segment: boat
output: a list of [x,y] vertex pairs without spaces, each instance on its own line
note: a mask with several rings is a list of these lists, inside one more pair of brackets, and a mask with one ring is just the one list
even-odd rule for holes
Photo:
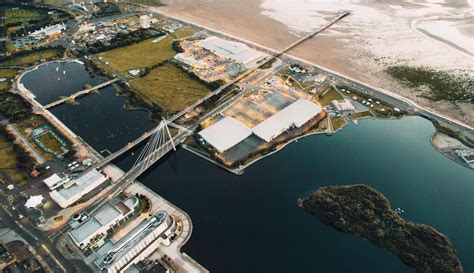
[[63,75],[67,74],[66,73],[65,69],[63,72]]

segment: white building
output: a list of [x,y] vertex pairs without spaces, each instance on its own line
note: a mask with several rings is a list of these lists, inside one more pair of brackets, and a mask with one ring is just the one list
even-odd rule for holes
[[49,193],[51,197],[57,204],[63,208],[65,208],[71,205],[77,201],[85,195],[98,187],[108,179],[108,177],[97,170],[96,169],[92,169],[81,176],[65,184],[63,188],[59,190],[54,190]]
[[63,174],[57,174],[56,173],[43,180],[43,182],[51,189],[49,190],[54,190],[67,183],[70,181],[70,178],[66,176]]
[[252,130],[241,122],[231,117],[225,117],[203,130],[198,133],[204,140],[215,148],[220,152],[224,152],[242,141],[248,137],[252,134]]
[[184,53],[179,53],[174,56],[174,59],[188,66],[198,69],[203,69],[207,67],[207,65],[204,61],[200,60],[196,60],[195,58]]
[[151,19],[149,15],[141,15],[140,18],[140,24],[142,28],[149,28],[151,23]]
[[124,201],[119,201],[114,204],[108,203],[95,212],[91,215],[85,214],[76,215],[70,223],[71,229],[68,234],[72,240],[79,248],[84,249],[88,248],[93,249],[97,248],[104,244],[104,240],[107,234],[116,228],[132,216],[137,208],[138,208],[139,202],[138,198],[134,197],[130,197]]
[[37,208],[41,207],[44,203],[45,202],[45,198],[41,195],[36,195],[38,196],[32,196],[26,201],[25,205],[26,209],[30,209]]
[[197,43],[197,45],[208,50],[212,52],[217,56],[231,59],[237,62],[242,64],[248,68],[251,68],[257,65],[258,62],[264,59],[267,55],[263,53],[248,47],[247,45],[243,43],[226,40],[220,38],[215,36],[211,36]]
[[331,101],[331,103],[337,111],[342,112],[356,111],[355,110],[355,108],[353,104],[348,99],[344,99],[342,100],[335,100]]
[[164,211],[159,211],[148,219],[142,222],[123,238],[114,244],[110,243],[105,245],[96,252],[103,254],[93,263],[98,267],[100,271],[109,273],[124,272],[130,267],[145,259],[155,251],[160,244],[170,245],[169,237],[176,231],[176,221]]
[[41,29],[34,32],[30,34],[30,36],[38,40],[48,37],[60,34],[62,31],[66,29],[66,25],[64,24],[55,24],[57,25],[52,25]]
[[322,109],[319,105],[315,104],[310,101],[303,99],[299,99],[293,103],[262,122],[253,128],[253,133],[260,138],[267,142],[271,141],[278,136],[289,129],[294,126],[298,128],[304,125],[312,118],[320,113]]

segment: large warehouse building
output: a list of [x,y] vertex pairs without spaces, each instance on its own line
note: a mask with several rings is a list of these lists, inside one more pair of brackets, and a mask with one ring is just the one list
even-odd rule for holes
[[221,153],[226,151],[239,143],[248,137],[253,134],[267,142],[271,142],[275,138],[293,126],[299,128],[321,112],[322,108],[318,105],[308,100],[303,99],[299,99],[288,106],[262,122],[251,129],[241,122],[231,117],[225,117],[219,121],[199,132],[199,134],[206,142],[214,147]]
[[321,112],[322,108],[318,105],[304,99],[299,99],[293,103],[262,122],[253,128],[253,133],[259,137],[267,142],[269,142],[293,126],[298,128],[305,124],[312,118]]
[[244,65],[248,68],[254,67],[258,62],[266,57],[266,54],[253,49],[242,43],[222,39],[218,37],[212,36],[197,43],[197,45],[208,50],[212,52],[218,56],[231,59]]
[[198,133],[204,140],[215,148],[220,152],[224,152],[239,143],[252,134],[252,130],[245,125],[239,121],[231,117],[224,117],[224,118],[203,130]]

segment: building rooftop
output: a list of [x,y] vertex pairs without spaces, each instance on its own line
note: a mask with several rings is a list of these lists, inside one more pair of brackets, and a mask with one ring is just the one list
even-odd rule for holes
[[215,55],[226,58],[229,58],[244,65],[248,68],[253,67],[256,63],[258,61],[264,58],[267,55],[263,53],[248,47],[247,45],[243,43],[226,40],[215,36],[211,36],[197,43],[197,45],[206,49],[214,53]]
[[226,117],[222,119],[203,130],[199,132],[199,135],[204,138],[204,140],[214,147],[220,152],[223,152],[234,146],[242,141],[251,135],[252,133],[251,129],[249,128],[241,122],[233,118],[229,117]]
[[273,141],[273,139],[293,126],[300,127],[303,125],[316,115],[321,112],[322,108],[318,105],[308,100],[303,99],[299,99],[293,103],[262,122],[253,128],[253,133],[259,137],[267,142]]
[[104,226],[109,224],[122,214],[115,206],[109,203],[103,207],[97,212],[93,215],[93,218],[97,219],[97,220],[100,224]]
[[93,262],[100,268],[107,267],[108,264],[112,264],[115,259],[115,261],[119,260],[144,239],[146,237],[150,234],[166,220],[168,214],[164,211],[160,211],[151,217],[145,220],[138,225],[131,231],[125,236],[116,243],[103,255],[98,258]]
[[90,217],[90,218],[77,228],[75,229],[70,230],[69,233],[73,238],[76,242],[81,243],[92,235],[103,226],[101,224],[95,217]]
[[92,169],[76,179],[72,181],[71,186],[58,190],[51,191],[50,194],[51,198],[63,208],[67,207],[72,204],[107,180],[107,178],[101,173],[95,169]]

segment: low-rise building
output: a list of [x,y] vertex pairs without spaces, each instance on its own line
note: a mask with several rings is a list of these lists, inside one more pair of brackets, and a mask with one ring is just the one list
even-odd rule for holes
[[76,202],[82,197],[98,187],[102,184],[107,181],[108,177],[94,168],[75,179],[63,185],[63,188],[58,190],[54,190],[50,192],[50,196],[57,204],[63,208],[65,208],[71,205]]
[[68,234],[74,243],[81,249],[96,249],[104,244],[107,234],[114,230],[132,216],[139,206],[138,198],[134,197],[130,197],[124,201],[119,201],[114,204],[108,203],[103,206],[98,210],[90,215],[85,213],[84,214],[76,215],[73,219],[70,224],[71,229]]
[[62,31],[66,29],[66,25],[64,24],[55,24],[57,25],[52,25],[41,29],[34,32],[29,35],[29,36],[35,38],[33,39],[41,40],[41,39],[57,35],[61,34]]
[[331,103],[335,109],[336,110],[339,112],[346,112],[355,111],[355,108],[353,104],[347,99],[342,99],[344,100],[335,100],[331,101]]
[[109,243],[100,248],[97,252],[103,254],[93,262],[100,271],[109,273],[124,272],[129,268],[144,260],[155,251],[160,244],[168,245],[170,242],[170,238],[174,233],[176,229],[176,222],[166,211],[159,211],[146,220],[142,222],[124,237],[116,243]]
[[59,173],[59,174],[56,173],[43,180],[43,182],[51,189],[49,190],[54,190],[69,182],[70,180],[70,178],[63,174]]

